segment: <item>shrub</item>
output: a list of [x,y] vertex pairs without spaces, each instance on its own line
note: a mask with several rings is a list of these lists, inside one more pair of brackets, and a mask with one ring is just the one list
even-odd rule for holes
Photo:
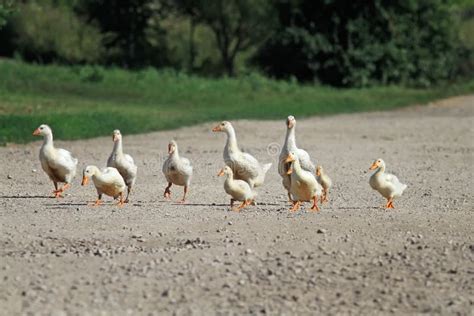
[[450,9],[450,3],[446,0],[404,0],[396,1],[380,0],[358,1],[332,0],[290,0],[277,2],[277,9],[279,13],[280,29],[263,45],[254,61],[268,74],[280,78],[295,76],[302,81],[315,80],[338,86],[366,86],[380,83],[385,84],[399,83],[418,86],[428,86],[441,80],[451,79],[458,74],[461,53],[457,21]]
[[54,6],[46,2],[39,4],[35,2],[28,2],[18,6],[18,10],[14,16],[12,22],[15,35],[14,44],[16,48],[26,60],[30,60],[44,62],[50,62],[54,61],[72,63],[92,63],[96,62],[100,59],[102,51],[101,42],[101,35],[96,28],[83,22],[66,6]]

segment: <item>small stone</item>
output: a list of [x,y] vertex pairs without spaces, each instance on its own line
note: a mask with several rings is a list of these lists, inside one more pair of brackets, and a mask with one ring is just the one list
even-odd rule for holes
[[232,226],[233,224],[230,220],[228,223],[229,226]]
[[328,231],[325,229],[320,228],[320,229],[317,230],[317,233],[320,234],[324,234]]
[[252,249],[246,249],[245,252],[247,254],[252,254],[253,253]]
[[14,178],[10,175],[7,175],[7,179],[12,179]]

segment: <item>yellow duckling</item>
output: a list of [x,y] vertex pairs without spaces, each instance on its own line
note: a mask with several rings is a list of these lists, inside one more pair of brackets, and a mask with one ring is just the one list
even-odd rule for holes
[[320,183],[323,188],[323,193],[321,197],[321,203],[328,202],[328,198],[329,190],[330,189],[332,185],[332,181],[329,177],[325,172],[322,166],[319,165],[316,170],[316,174],[318,178],[318,182]]
[[118,206],[123,206],[125,202],[123,196],[124,192],[127,187],[123,178],[120,174],[116,168],[110,167],[105,168],[101,171],[95,166],[88,166],[83,170],[83,175],[82,186],[88,185],[89,178],[92,178],[97,191],[98,197],[93,206],[97,206],[102,204],[102,195],[105,194],[114,198],[114,199],[119,198]]
[[293,198],[293,206],[289,211],[297,211],[300,207],[301,202],[308,202],[312,200],[313,204],[311,210],[319,211],[319,208],[317,204],[318,198],[322,193],[322,187],[317,181],[314,174],[310,172],[303,169],[300,164],[298,157],[292,152],[290,153],[285,161],[292,164],[291,165],[287,173],[291,175],[291,181],[290,192]]
[[[256,194],[251,188],[248,182],[244,181],[245,180],[234,179],[233,170],[228,166],[226,166],[218,172],[218,176],[222,176],[227,175],[226,179],[224,183],[224,188],[227,194],[231,195],[231,200],[230,204],[231,208],[235,211],[239,211],[243,208],[251,204],[256,196]],[[242,203],[238,208],[234,209],[233,206],[234,201],[241,201]]]

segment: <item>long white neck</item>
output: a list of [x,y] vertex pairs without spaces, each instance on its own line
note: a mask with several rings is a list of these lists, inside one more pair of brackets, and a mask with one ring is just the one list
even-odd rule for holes
[[227,137],[227,141],[225,147],[228,151],[234,152],[238,152],[240,151],[238,147],[235,131],[233,128],[234,127],[229,127],[226,131]]
[[285,144],[284,146],[290,150],[290,151],[296,149],[295,131],[295,127],[293,126],[292,128],[288,128],[287,131],[285,140]]
[[179,157],[179,152],[177,147],[175,147],[175,149],[169,156],[172,160],[179,161],[180,155]]
[[113,152],[117,155],[123,155],[122,143],[122,139],[120,139],[115,142],[114,143]]
[[53,148],[54,147],[53,144],[53,137],[52,133],[47,133],[49,134],[44,135],[44,138],[43,147],[49,147]]

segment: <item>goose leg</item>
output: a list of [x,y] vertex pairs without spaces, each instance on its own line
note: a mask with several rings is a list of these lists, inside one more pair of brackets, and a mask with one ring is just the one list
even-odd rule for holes
[[129,196],[131,192],[131,186],[129,186],[127,191],[127,195],[125,200],[124,203],[129,203]]
[[184,191],[183,198],[178,202],[180,203],[184,203],[187,201],[185,200],[188,189],[188,186],[184,186]]
[[58,188],[58,183],[53,181],[53,185],[54,183],[55,190],[53,190],[54,197],[56,198],[60,198],[61,196],[61,192]]
[[171,194],[170,187],[173,185],[171,184],[173,183],[169,182],[167,187],[166,187],[164,192],[164,196],[166,199],[170,199],[171,198]]
[[119,203],[118,201],[117,206],[122,207],[123,207],[123,206],[125,202],[123,198],[123,193],[122,191],[119,195]]
[[318,198],[318,197],[316,194],[313,198],[313,204],[311,208],[312,211],[319,211],[319,208],[317,204]]
[[291,212],[295,212],[299,210],[300,206],[300,201],[293,201],[293,206],[290,210]]
[[101,201],[102,195],[103,194],[98,194],[98,197],[96,201],[91,205],[94,207],[98,206],[102,204],[102,199]]
[[323,195],[324,199],[323,197],[323,202],[327,202],[329,201],[328,198],[328,189],[324,189]]
[[232,198],[231,197],[230,203],[230,207],[233,208],[233,207],[235,200]]
[[63,193],[68,187],[69,189],[70,185],[69,183],[66,183],[63,187],[58,189],[57,183],[55,181],[55,186],[56,190],[54,192],[56,198],[60,198],[64,197],[60,194]]
[[238,212],[240,212],[241,209],[248,205],[248,201],[243,201],[237,208],[233,208],[232,210]]
[[387,204],[386,204],[385,208],[390,209],[394,209],[393,203],[393,199],[391,198],[387,200]]

